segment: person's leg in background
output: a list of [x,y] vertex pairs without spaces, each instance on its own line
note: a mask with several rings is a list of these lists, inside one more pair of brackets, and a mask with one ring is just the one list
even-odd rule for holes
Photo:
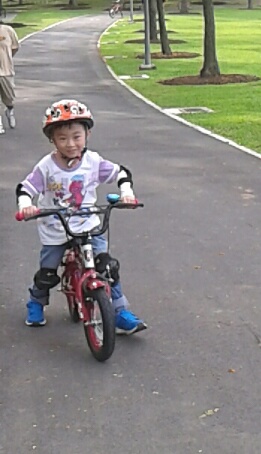
[[1,78],[2,80],[1,84],[2,86],[2,100],[6,108],[5,112],[8,122],[10,129],[14,129],[16,125],[16,122],[14,112],[15,87],[14,81],[14,77],[12,76],[6,76]]
[[2,81],[3,77],[0,77],[0,134],[4,134],[5,132],[5,130],[3,124],[1,112],[1,104],[2,104],[1,102],[3,94],[2,83]]

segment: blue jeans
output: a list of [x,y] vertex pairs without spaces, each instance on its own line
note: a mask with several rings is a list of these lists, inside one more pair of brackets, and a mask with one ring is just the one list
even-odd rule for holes
[[[42,247],[40,254],[40,268],[46,268],[57,269],[61,262],[65,252],[68,247],[68,243],[65,243],[61,245],[46,245]],[[127,298],[123,295],[120,282],[117,283],[117,284],[111,287],[111,293],[113,306],[115,310],[115,314],[119,312],[123,309],[127,309],[129,305]],[[43,305],[48,305],[49,301],[49,290],[41,290],[34,284],[29,288],[30,294],[30,300],[36,302],[40,303]],[[92,243],[94,254],[95,256],[103,252],[107,252],[107,242],[104,236],[100,235],[92,238]]]

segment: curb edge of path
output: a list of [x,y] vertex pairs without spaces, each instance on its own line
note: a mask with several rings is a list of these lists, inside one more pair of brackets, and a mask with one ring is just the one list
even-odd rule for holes
[[[116,81],[123,86],[128,90],[135,96],[141,100],[148,105],[152,107],[170,118],[191,128],[196,130],[201,133],[215,139],[241,151],[247,154],[255,157],[261,160],[261,154],[247,147],[238,144],[232,140],[217,134],[213,133],[209,130],[205,128],[192,123],[176,115],[174,115],[164,111],[160,106],[154,103],[145,97],[140,93],[131,87],[118,77],[117,75],[107,63],[105,58],[99,52],[102,59],[107,69]],[[104,30],[100,36],[97,45],[99,50],[101,45],[101,40],[104,34],[118,22],[116,21]]]

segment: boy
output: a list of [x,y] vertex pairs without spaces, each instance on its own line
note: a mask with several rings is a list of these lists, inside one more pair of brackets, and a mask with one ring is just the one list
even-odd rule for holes
[[[95,204],[97,198],[95,189],[102,183],[110,183],[116,181],[121,193],[121,200],[125,203],[132,203],[135,199],[132,187],[132,176],[130,171],[124,167],[102,158],[98,153],[87,150],[87,137],[94,124],[92,115],[87,106],[75,100],[60,100],[47,109],[43,122],[43,132],[54,145],[56,149],[41,160],[23,182],[18,185],[16,191],[19,209],[25,218],[32,216],[37,213],[37,208],[32,203],[32,197],[39,195],[38,208],[67,207],[69,206],[79,208],[84,204]],[[38,219],[38,227],[42,248],[40,255],[40,268],[35,275],[33,285],[29,288],[30,296],[27,306],[28,311],[26,321],[27,326],[43,326],[46,322],[44,315],[43,307],[48,304],[49,296],[49,289],[40,289],[37,285],[41,278],[46,280],[47,270],[56,274],[67,245],[68,240],[59,220],[52,216]],[[116,332],[120,334],[131,334],[148,328],[145,323],[128,310],[128,302],[121,289],[121,285],[118,279],[112,286],[112,300],[115,313]],[[99,225],[99,218],[95,215],[85,220],[74,217],[73,222],[73,228],[76,232],[89,230]],[[92,238],[95,255],[107,251],[106,239],[102,236]]]

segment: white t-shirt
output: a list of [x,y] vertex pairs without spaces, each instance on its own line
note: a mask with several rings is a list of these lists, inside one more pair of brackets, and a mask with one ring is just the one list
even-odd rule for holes
[[[104,159],[97,153],[88,150],[77,167],[67,170],[60,168],[54,157],[54,152],[47,155],[35,166],[33,170],[22,183],[23,189],[32,197],[39,195],[38,206],[40,209],[69,207],[71,206],[79,208],[88,204],[94,205],[97,199],[96,188],[102,183],[110,183],[116,180],[120,169],[119,165]],[[57,245],[65,243],[68,239],[61,223],[57,216],[53,216],[38,218],[38,229],[41,242],[44,245]],[[79,233],[79,232],[88,231],[99,225],[100,219],[96,214],[86,218],[75,216],[70,219],[69,225],[72,231]]]
[[14,29],[10,26],[4,24],[0,24],[0,77],[7,76],[14,76],[15,72],[14,69],[12,51],[19,48],[18,38],[16,33]]

